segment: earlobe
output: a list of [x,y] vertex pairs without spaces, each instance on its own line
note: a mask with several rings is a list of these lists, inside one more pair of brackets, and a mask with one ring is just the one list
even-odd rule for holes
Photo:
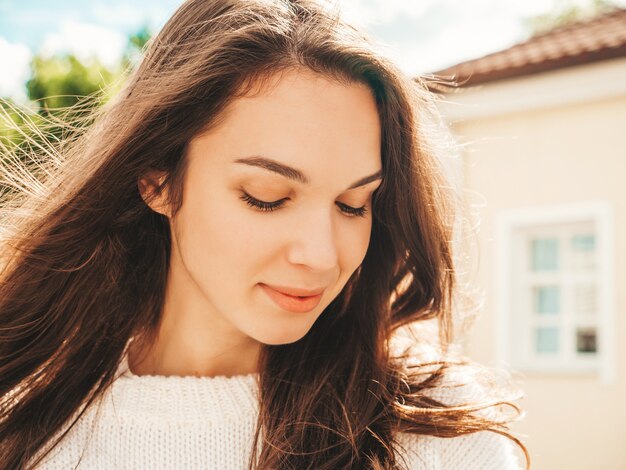
[[166,175],[164,172],[158,172],[154,171],[146,174],[138,179],[138,189],[141,196],[145,203],[154,211],[165,216],[170,217],[170,214],[167,188],[163,185]]

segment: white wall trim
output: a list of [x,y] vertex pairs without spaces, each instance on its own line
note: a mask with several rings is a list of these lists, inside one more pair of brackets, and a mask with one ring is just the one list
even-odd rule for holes
[[460,92],[446,95],[440,98],[438,105],[443,117],[449,122],[478,119],[513,113],[598,101],[626,96],[626,58],[620,58],[522,77],[493,82],[461,90]]
[[614,287],[613,283],[614,275],[613,254],[615,249],[614,242],[614,224],[612,206],[608,201],[591,201],[578,203],[510,209],[504,210],[495,216],[495,264],[494,268],[495,306],[495,336],[497,359],[516,368],[522,368],[525,372],[560,374],[590,372],[584,367],[566,367],[530,364],[510,364],[513,360],[510,347],[511,339],[510,299],[512,294],[508,277],[511,272],[511,264],[512,234],[515,229],[546,224],[574,223],[583,220],[593,220],[597,224],[598,268],[600,285],[598,309],[600,313],[598,338],[599,344],[598,355],[599,365],[598,376],[603,384],[613,384],[616,379],[616,353]]
[[615,253],[614,235],[614,220],[610,205],[606,203],[597,208],[598,214],[598,245],[604,247],[599,254],[601,264],[603,268],[601,272],[601,289],[599,297],[605,304],[600,306],[600,310],[605,312],[601,320],[601,326],[599,340],[603,348],[601,364],[602,365],[601,374],[602,381],[607,384],[616,382],[616,362],[615,313],[614,268],[614,257],[611,253]]

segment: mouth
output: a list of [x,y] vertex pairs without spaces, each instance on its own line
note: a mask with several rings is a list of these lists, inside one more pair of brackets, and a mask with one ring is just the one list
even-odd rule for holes
[[[288,311],[298,313],[305,313],[310,311],[317,307],[323,294],[323,289],[311,290],[307,291],[303,289],[287,288],[280,287],[280,290],[265,284],[259,284],[270,299],[281,308]],[[303,293],[310,294],[308,295],[295,295]],[[311,296],[310,292],[317,292]]]

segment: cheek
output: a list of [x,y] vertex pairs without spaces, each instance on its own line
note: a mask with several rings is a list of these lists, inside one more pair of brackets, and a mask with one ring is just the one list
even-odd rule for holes
[[344,228],[339,238],[340,256],[343,271],[347,273],[348,277],[356,270],[363,260],[367,251],[369,244],[371,232],[371,221],[347,221],[348,226]]
[[247,208],[231,194],[203,194],[187,200],[187,205],[182,212],[179,222],[181,233],[181,249],[188,264],[194,267],[194,271],[222,286],[231,289],[246,282],[255,282],[249,277],[257,274],[271,250],[272,238],[268,230],[264,230],[264,224],[254,222],[254,218],[246,214]]

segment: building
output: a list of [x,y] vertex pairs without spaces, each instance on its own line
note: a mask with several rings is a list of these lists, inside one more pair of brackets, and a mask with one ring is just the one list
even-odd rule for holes
[[626,443],[623,430],[626,414],[626,10],[616,10],[599,17],[558,28],[501,51],[436,72],[438,76],[456,79],[460,87],[443,95],[441,110],[464,149],[460,171],[467,206],[481,206],[478,240],[480,260],[475,283],[484,289],[485,301],[481,317],[465,341],[466,354],[482,363],[513,368],[526,395],[521,402],[527,416],[511,429],[524,437],[535,470],[626,470]]

